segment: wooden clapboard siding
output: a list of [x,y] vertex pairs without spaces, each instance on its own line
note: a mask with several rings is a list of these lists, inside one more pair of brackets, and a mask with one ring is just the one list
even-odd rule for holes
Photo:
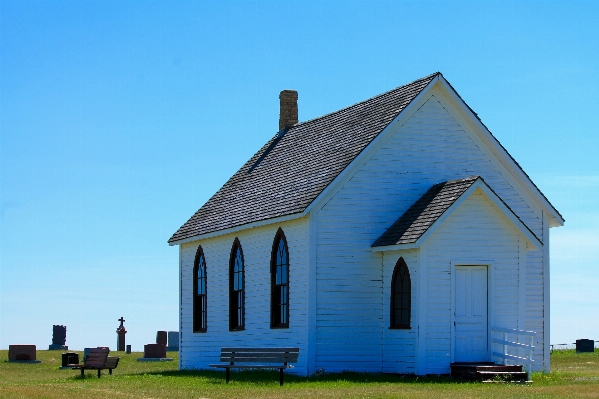
[[529,252],[527,257],[526,294],[527,307],[526,312],[526,330],[536,331],[537,335],[534,338],[534,344],[535,348],[533,354],[534,363],[532,368],[535,372],[543,370],[544,326],[544,273],[542,253],[539,250],[534,252]]
[[[351,176],[347,176],[332,197],[318,210],[316,219],[317,339],[316,368],[343,370],[355,365],[355,369],[404,370],[416,367],[417,331],[388,331],[388,292],[390,281],[383,277],[389,271],[381,255],[371,253],[369,246],[434,183],[478,174],[538,237],[542,237],[542,213],[514,182],[508,171],[497,161],[483,143],[451,109],[441,93],[431,89],[432,94],[406,122],[378,143],[378,147]],[[504,221],[500,223],[491,216],[475,221],[474,230],[465,227],[469,222],[467,218],[455,226],[463,243],[453,243],[461,258],[492,259],[497,262],[494,295],[497,305],[497,322],[518,324],[519,278],[518,273],[520,241],[516,232]],[[427,333],[427,372],[448,372],[451,355],[450,322],[451,268],[446,255],[443,261],[433,250],[427,273],[428,282]],[[526,270],[527,288],[533,292],[525,297],[542,302],[542,259],[529,256]],[[527,306],[527,325],[531,324],[542,334],[542,308]],[[363,336],[359,333],[368,326],[374,332],[369,335],[371,354],[357,349]],[[400,360],[390,356],[403,339],[409,349],[400,351],[406,356]],[[331,349],[338,342],[347,346],[342,358]],[[485,228],[485,223],[500,229],[504,234]],[[356,363],[348,363],[344,357],[353,355]],[[478,242],[486,234],[490,242]],[[489,212],[489,205],[477,204]],[[474,199],[470,207],[478,208]],[[417,298],[413,287],[412,299]]]
[[[364,371],[381,371],[382,335],[382,305],[381,301],[382,281],[382,267],[371,252],[367,237],[358,240],[354,237],[339,237],[338,241],[332,236],[324,237],[318,236],[316,277],[317,281],[316,351],[315,364],[316,369],[323,368],[329,371],[355,370]],[[355,246],[351,259],[347,259],[344,252],[348,246]],[[329,247],[333,255],[327,255]]]
[[[181,327],[180,358],[181,368],[208,368],[208,364],[218,362],[221,347],[300,347],[300,358],[296,368],[290,371],[301,374],[307,374],[307,360],[304,354],[307,347],[307,310],[308,254],[307,219],[298,220],[242,231],[235,235],[226,235],[181,245]],[[279,226],[283,229],[288,243],[290,266],[289,274],[290,282],[290,327],[283,329],[270,329],[270,265],[272,244]],[[239,239],[243,251],[245,272],[245,330],[233,332],[229,331],[229,305],[228,301],[229,273],[229,257],[235,236]],[[193,266],[198,245],[201,245],[206,259],[208,309],[206,333],[192,333],[193,283]]]

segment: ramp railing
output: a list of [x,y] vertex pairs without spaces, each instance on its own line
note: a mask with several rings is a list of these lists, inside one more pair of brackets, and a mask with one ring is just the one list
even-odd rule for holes
[[[492,327],[493,337],[492,342],[496,344],[500,344],[503,348],[502,352],[493,352],[493,356],[501,358],[506,366],[509,359],[525,365],[527,373],[527,379],[530,380],[531,369],[534,361],[533,358],[533,349],[534,351],[533,341],[537,332],[499,327]],[[508,353],[508,347],[513,347],[524,351],[527,353],[526,357]],[[495,338],[495,333],[502,333],[502,339]],[[521,343],[519,337],[527,337],[522,339],[528,342],[526,343]]]

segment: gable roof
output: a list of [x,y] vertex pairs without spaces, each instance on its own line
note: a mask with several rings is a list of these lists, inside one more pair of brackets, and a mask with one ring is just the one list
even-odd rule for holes
[[247,162],[185,223],[168,240],[169,245],[177,245],[200,236],[236,228],[255,226],[270,219],[298,217],[309,211],[309,207],[323,192],[379,135],[392,122],[422,93],[436,82],[440,82],[450,96],[454,96],[470,116],[480,124],[482,134],[489,140],[488,144],[499,151],[495,155],[506,160],[512,173],[516,174],[522,183],[532,188],[532,194],[538,196],[558,226],[563,224],[563,218],[507,151],[440,73],[430,75],[346,108],[296,125],[275,135]]
[[236,173],[182,226],[173,235],[168,242],[172,244],[185,239],[216,231],[286,215],[303,212],[310,204],[411,101],[439,74],[438,72],[395,89],[325,116],[297,124],[285,132],[280,132],[270,140]]
[[465,178],[443,182],[434,185],[423,195],[402,215],[373,243],[372,247],[380,247],[399,246],[392,249],[409,248],[419,246],[410,244],[416,244],[432,231],[441,219],[447,217],[459,203],[469,196],[468,193],[480,188],[508,218],[517,229],[523,233],[533,248],[542,242],[536,236],[521,220],[505,202],[485,183],[483,178],[479,176],[471,176]]

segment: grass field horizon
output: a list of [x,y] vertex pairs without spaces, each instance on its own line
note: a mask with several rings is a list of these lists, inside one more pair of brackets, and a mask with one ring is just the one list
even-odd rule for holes
[[37,350],[37,356],[41,363],[33,364],[7,362],[8,351],[0,349],[0,398],[57,398],[80,397],[92,398],[119,397],[144,398],[298,398],[302,397],[335,398],[429,398],[433,396],[448,398],[477,398],[486,397],[519,398],[599,397],[599,353],[577,353],[573,350],[557,350],[551,355],[552,373],[532,373],[533,384],[474,383],[457,381],[447,376],[434,376],[420,377],[411,375],[354,373],[326,373],[309,377],[301,377],[286,373],[284,387],[279,387],[277,371],[254,371],[232,372],[231,382],[227,385],[224,380],[224,372],[208,370],[178,370],[178,352],[169,352],[168,356],[174,358],[173,362],[137,362],[136,358],[144,356],[139,351],[128,355],[123,352],[110,352],[122,358],[118,367],[111,376],[104,370],[99,380],[93,371],[86,372],[86,378],[82,379],[78,370],[60,370],[62,351]]

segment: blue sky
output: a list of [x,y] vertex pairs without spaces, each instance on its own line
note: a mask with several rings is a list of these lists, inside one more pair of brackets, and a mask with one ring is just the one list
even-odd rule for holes
[[67,344],[73,349],[101,345],[115,346],[119,316],[126,317],[127,341],[137,351],[155,339],[155,331],[178,329],[178,250],[165,242],[226,180],[278,130],[278,92],[285,88],[299,91],[299,120],[310,120],[440,70],[566,219],[566,226],[551,230],[551,343],[570,343],[579,338],[599,339],[599,276],[597,269],[599,254],[599,23],[599,2],[565,2],[307,1],[297,2],[251,1],[236,2],[128,1],[0,1],[0,349],[12,343],[32,343],[44,350],[51,342],[52,324],[67,325]]

